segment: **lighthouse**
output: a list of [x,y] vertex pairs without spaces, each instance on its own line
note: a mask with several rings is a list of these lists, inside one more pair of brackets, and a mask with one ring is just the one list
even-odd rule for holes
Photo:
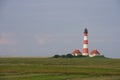
[[84,35],[83,46],[83,50],[82,55],[84,56],[88,56],[89,55],[88,50],[88,31],[86,27],[84,30]]

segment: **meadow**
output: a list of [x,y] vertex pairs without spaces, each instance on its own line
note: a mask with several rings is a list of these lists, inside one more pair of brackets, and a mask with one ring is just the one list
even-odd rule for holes
[[120,59],[116,59],[102,58],[17,58],[13,57],[15,58],[0,58],[0,80],[120,80]]

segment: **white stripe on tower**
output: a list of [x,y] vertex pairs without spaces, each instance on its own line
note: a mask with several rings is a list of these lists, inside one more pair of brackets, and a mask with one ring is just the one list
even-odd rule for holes
[[85,44],[84,43],[83,48],[88,48],[88,46],[89,45]]
[[88,37],[87,39],[88,35],[88,31],[86,27],[84,31],[84,36],[83,47],[83,51],[82,55],[84,56],[88,56],[89,55],[88,52]]
[[84,40],[87,40],[87,36],[84,36]]

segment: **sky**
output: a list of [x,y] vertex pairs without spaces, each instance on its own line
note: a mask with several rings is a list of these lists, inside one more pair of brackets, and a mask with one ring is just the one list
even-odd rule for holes
[[88,46],[91,53],[92,49],[97,49],[101,54],[107,57],[114,58],[120,58],[120,35],[119,37],[120,31],[120,0],[0,0],[0,56],[20,56],[25,57],[23,56],[38,57],[47,57],[52,56],[56,54],[61,54],[59,55],[71,53],[73,50],[78,49],[82,52],[83,42],[83,36],[84,28],[88,28],[88,38],[89,42]]

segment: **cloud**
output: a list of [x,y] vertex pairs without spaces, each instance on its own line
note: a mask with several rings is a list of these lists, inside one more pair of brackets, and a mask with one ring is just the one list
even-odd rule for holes
[[38,44],[48,44],[54,42],[54,38],[55,39],[53,35],[47,34],[49,35],[35,35],[35,38]]
[[45,44],[46,43],[46,39],[43,37],[38,37],[37,39],[37,43],[41,44]]
[[12,48],[2,48],[1,50],[0,48],[0,52],[5,53],[15,53],[16,51],[16,49]]
[[35,37],[38,44],[45,44],[47,41],[46,37],[36,35],[36,37]]
[[1,32],[0,35],[0,45],[15,45],[16,43],[15,38],[14,40],[15,33],[9,32]]

